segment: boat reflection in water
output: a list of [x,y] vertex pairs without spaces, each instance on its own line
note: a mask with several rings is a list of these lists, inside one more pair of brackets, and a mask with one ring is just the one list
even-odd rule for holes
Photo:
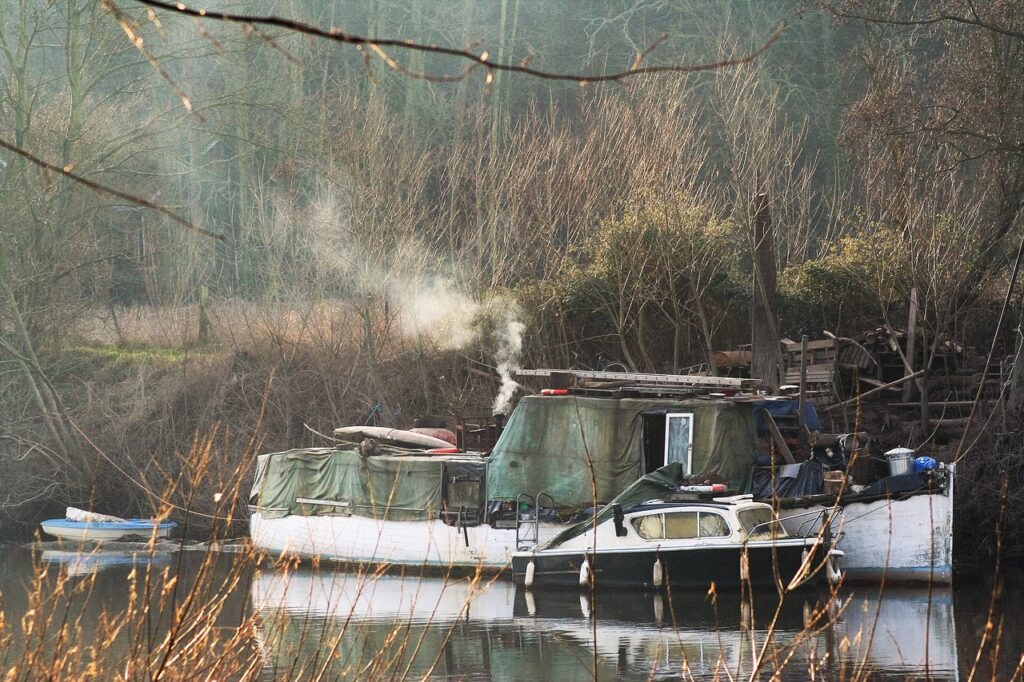
[[41,555],[42,561],[48,564],[59,565],[68,576],[82,576],[95,574],[106,569],[135,565],[164,566],[169,565],[171,556],[169,552],[133,551],[119,551],[84,547],[78,550],[44,550]]
[[328,679],[423,677],[489,679],[641,679],[750,677],[760,655],[762,675],[767,677],[781,668],[780,679],[807,679],[812,666],[819,677],[849,676],[862,669],[875,677],[921,675],[941,680],[958,678],[951,591],[894,589],[844,590],[836,601],[825,592],[793,595],[781,604],[771,595],[743,601],[739,594],[720,594],[713,600],[702,594],[600,593],[595,596],[574,590],[532,592],[501,580],[358,574],[304,568],[285,574],[265,570],[255,575],[250,597],[259,621],[259,638],[268,677],[297,677],[321,669]]

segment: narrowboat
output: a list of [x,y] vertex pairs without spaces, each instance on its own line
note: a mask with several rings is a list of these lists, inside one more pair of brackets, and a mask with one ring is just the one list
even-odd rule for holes
[[[788,538],[801,535],[810,518],[826,525],[844,555],[843,572],[848,579],[949,584],[952,578],[953,467],[896,476],[861,476],[850,464],[868,455],[866,443],[837,434],[825,434],[810,402],[801,414],[796,400],[760,395],[751,379],[579,371],[523,370],[518,376],[555,388],[522,397],[496,442],[486,453],[425,447],[394,436],[260,455],[250,501],[250,534],[254,545],[270,552],[356,563],[378,563],[503,571],[516,552],[529,551],[604,509],[633,483],[669,464],[676,464],[686,484],[723,483],[733,494],[747,494],[777,510]],[[788,449],[796,426],[812,439],[795,459]],[[825,484],[826,474],[831,485],[837,478],[850,482],[836,489]]]

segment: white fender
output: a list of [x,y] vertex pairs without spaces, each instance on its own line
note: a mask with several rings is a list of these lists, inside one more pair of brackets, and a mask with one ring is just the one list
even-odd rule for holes
[[535,563],[532,559],[527,565],[525,575],[524,584],[526,588],[532,587],[534,583],[535,573]]
[[654,587],[661,587],[663,582],[664,572],[661,560],[659,558],[654,562],[652,581]]
[[748,555],[746,551],[741,554],[740,561],[740,580],[749,582],[750,578],[749,561]]
[[589,585],[591,574],[590,564],[588,559],[584,558],[580,568],[579,577],[579,586],[585,586]]
[[837,585],[842,579],[842,573],[840,569],[836,567],[835,558],[836,554],[834,551],[829,553],[829,555],[826,560],[825,570],[828,581],[830,585]]
[[536,605],[534,596],[532,591],[526,590],[524,593],[528,614],[531,616],[536,616]]

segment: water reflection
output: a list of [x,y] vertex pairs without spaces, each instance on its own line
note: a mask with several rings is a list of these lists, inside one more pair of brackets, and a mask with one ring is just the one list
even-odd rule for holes
[[880,598],[877,588],[847,590],[835,601],[826,594],[803,594],[782,603],[768,595],[747,602],[734,593],[711,600],[705,595],[664,595],[649,593],[600,593],[595,597],[572,590],[531,592],[502,581],[343,573],[303,568],[290,573],[258,572],[251,587],[251,605],[259,617],[259,637],[267,678],[296,677],[321,670],[332,679],[429,675],[465,679],[612,679],[645,679],[749,677],[757,664],[766,677],[778,671],[781,679],[806,679],[812,670],[817,676],[838,677],[864,670],[879,677],[921,674],[936,679],[957,679],[952,592],[887,589]]
[[68,576],[82,576],[95,574],[105,569],[136,565],[165,566],[170,563],[171,556],[169,552],[142,552],[114,551],[98,549],[80,549],[78,550],[44,550],[41,555],[42,561],[47,564],[59,565]]

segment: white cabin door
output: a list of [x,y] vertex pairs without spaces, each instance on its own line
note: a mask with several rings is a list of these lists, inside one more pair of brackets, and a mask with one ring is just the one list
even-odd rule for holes
[[691,468],[693,431],[693,413],[668,413],[665,417],[665,451],[664,464],[678,462],[682,464],[684,474],[691,474]]

